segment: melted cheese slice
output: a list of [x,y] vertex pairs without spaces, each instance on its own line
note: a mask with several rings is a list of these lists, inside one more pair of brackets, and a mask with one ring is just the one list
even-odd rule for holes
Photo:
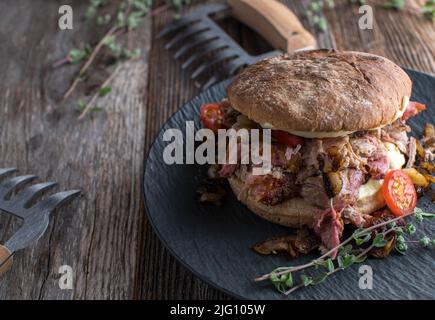
[[[390,166],[390,170],[395,170],[400,169],[404,166],[405,162],[405,157],[400,151],[395,144],[387,142],[383,142],[387,150],[387,154],[388,160]],[[365,198],[370,197],[376,194],[381,188],[383,183],[383,179],[377,180],[371,178],[368,182],[360,187],[358,193],[358,200]]]
[[384,142],[384,144],[387,150],[387,155],[391,170],[395,170],[400,169],[405,165],[405,158],[403,154],[400,151],[395,144],[388,142]]
[[381,188],[383,183],[383,179],[377,180],[370,178],[368,182],[360,187],[358,193],[358,200],[365,198],[370,197],[376,194]]

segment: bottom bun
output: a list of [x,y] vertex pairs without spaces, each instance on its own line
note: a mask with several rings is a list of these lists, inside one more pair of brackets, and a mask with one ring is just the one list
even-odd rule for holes
[[243,190],[244,183],[237,177],[233,176],[233,177],[228,178],[230,185],[238,200],[244,204],[253,212],[259,216],[269,221],[280,225],[299,228],[305,225],[311,227],[313,223],[313,218],[317,208],[311,205],[301,198],[293,198],[272,206],[269,206],[254,200],[254,197],[249,196],[247,192]]
[[[309,203],[301,198],[293,198],[272,206],[266,205],[257,201],[246,192],[243,187],[244,185],[243,181],[235,176],[228,178],[229,183],[238,200],[248,207],[253,212],[257,215],[273,223],[290,227],[299,228],[305,226],[312,227],[314,220],[314,215],[319,208]],[[381,192],[377,192],[376,194],[359,199],[354,206],[354,208],[363,214],[370,214],[380,209],[385,206],[385,201]]]

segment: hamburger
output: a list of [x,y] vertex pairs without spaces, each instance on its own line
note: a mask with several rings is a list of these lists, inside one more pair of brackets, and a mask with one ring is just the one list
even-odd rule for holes
[[221,128],[271,128],[272,140],[272,170],[269,174],[258,176],[252,175],[252,164],[225,164],[216,169],[219,177],[227,179],[236,197],[254,213],[271,222],[290,227],[312,227],[326,248],[332,249],[338,244],[345,224],[351,224],[357,227],[364,226],[373,213],[387,204],[381,188],[388,173],[406,166],[411,167],[415,159],[415,140],[408,138],[407,134],[410,130],[405,121],[425,108],[422,104],[410,102],[412,81],[401,68],[386,58],[371,54],[358,52],[341,52],[333,50],[311,50],[267,59],[247,67],[233,80],[228,89],[228,97],[220,103],[201,106],[201,118],[204,126],[214,130]]

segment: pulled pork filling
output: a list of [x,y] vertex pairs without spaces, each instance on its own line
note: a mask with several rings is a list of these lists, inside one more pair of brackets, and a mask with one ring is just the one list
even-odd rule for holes
[[[227,164],[220,167],[219,175],[226,178],[236,175],[244,184],[245,190],[257,201],[270,206],[278,204],[288,199],[297,197],[305,199],[319,207],[312,227],[322,241],[323,246],[330,249],[339,244],[339,240],[345,223],[350,223],[358,227],[363,226],[368,217],[363,216],[352,207],[358,200],[359,188],[370,179],[381,180],[393,166],[389,158],[389,148],[396,146],[398,151],[408,156],[410,143],[406,133],[411,129],[400,119],[392,124],[372,131],[357,132],[347,136],[336,138],[310,139],[299,139],[302,143],[291,147],[274,138],[273,133],[271,150],[272,158],[272,172],[266,175],[252,175],[252,165],[240,164]],[[242,129],[260,128],[260,126],[227,106],[227,116],[225,123],[226,128]]]

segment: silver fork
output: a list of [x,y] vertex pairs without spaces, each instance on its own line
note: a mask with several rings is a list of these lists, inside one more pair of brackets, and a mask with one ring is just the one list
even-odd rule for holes
[[[50,182],[34,184],[18,192],[15,196],[11,196],[13,191],[30,183],[38,177],[34,175],[24,175],[9,178],[0,183],[0,210],[23,219],[23,224],[12,236],[6,243],[0,246],[0,276],[4,274],[12,265],[12,257],[17,251],[27,247],[38,240],[44,233],[48,227],[50,214],[53,210],[78,196],[81,191],[75,190],[60,192],[54,194],[36,203],[30,207],[28,205],[32,202],[37,200],[43,192],[51,189],[58,184],[54,182]],[[14,168],[0,168],[0,178],[2,180],[18,170]]]

